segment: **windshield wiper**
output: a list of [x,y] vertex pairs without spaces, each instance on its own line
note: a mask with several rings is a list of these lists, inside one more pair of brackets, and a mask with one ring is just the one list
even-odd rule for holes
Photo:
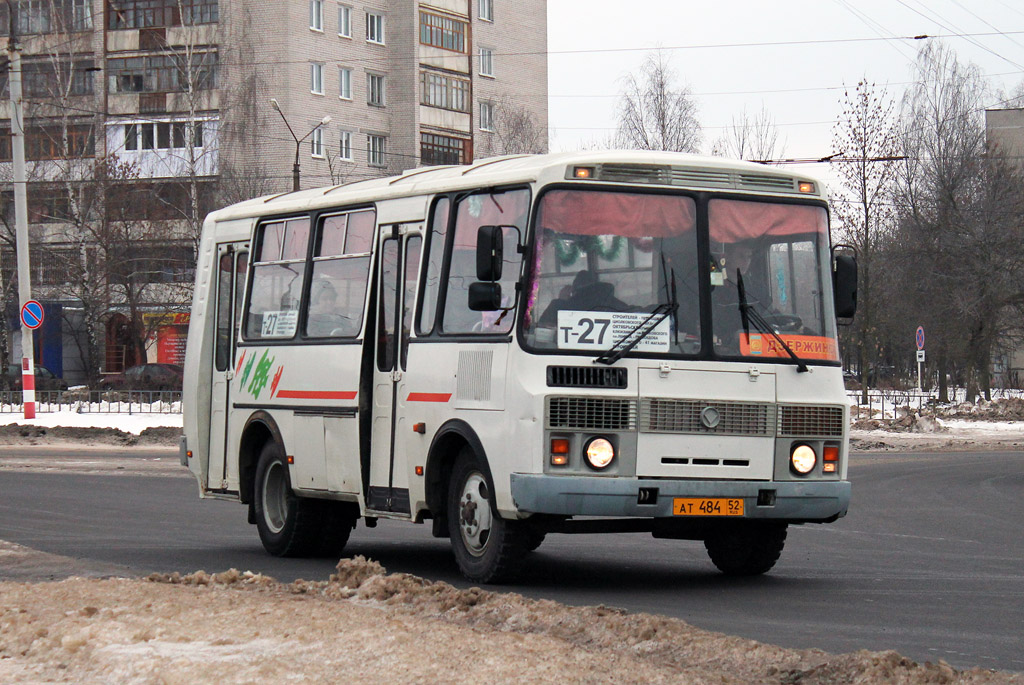
[[747,303],[742,275],[737,268],[737,287],[742,324],[745,332],[749,335],[749,324],[751,323],[764,334],[773,336],[793,360],[797,362],[797,372],[810,372],[804,360],[799,357],[785,340],[776,332],[774,328],[758,311],[753,304]]

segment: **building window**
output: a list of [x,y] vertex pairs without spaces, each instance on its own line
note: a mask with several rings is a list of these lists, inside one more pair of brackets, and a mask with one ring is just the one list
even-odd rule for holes
[[385,76],[373,74],[368,74],[367,85],[367,101],[369,105],[384,107],[386,103],[385,96]]
[[375,13],[366,12],[366,41],[374,43],[385,44],[384,15]]
[[205,90],[217,87],[217,76],[218,54],[214,52],[196,52],[191,57],[190,64],[187,56],[183,54],[170,54],[114,59],[107,60],[107,68],[110,91],[116,93],[156,92],[187,92],[190,87],[194,90]]
[[479,101],[479,126],[482,131],[494,131],[494,104],[489,101]]
[[421,163],[425,165],[456,165],[468,163],[468,141],[464,139],[427,133],[421,133]]
[[341,4],[338,8],[338,35],[347,38],[352,38],[351,27],[352,29],[352,8]]
[[367,136],[367,162],[369,166],[378,167],[386,167],[386,150],[387,136],[371,135]]
[[311,157],[320,158],[324,157],[323,142],[323,131],[322,127],[318,127],[312,131],[310,140],[311,142]]
[[479,50],[479,74],[483,76],[494,77],[493,50],[489,48],[485,48],[481,47]]
[[123,124],[125,151],[172,149],[182,150],[188,147],[201,148],[203,144],[203,121],[197,121],[190,123],[185,121],[146,122]]
[[339,159],[349,161],[353,160],[352,151],[352,133],[348,131],[342,131],[340,134]]
[[352,69],[343,67],[339,69],[339,96],[341,99],[352,100]]
[[323,0],[310,0],[309,4],[310,22],[310,29],[317,31],[323,31]]
[[[107,4],[107,27],[112,30],[175,26],[189,26],[219,22],[219,0],[120,0]],[[83,0],[91,5],[92,0]]]
[[456,19],[424,11],[420,11],[420,43],[456,52],[465,53],[466,22]]
[[493,0],[478,0],[478,15],[481,20],[493,22]]
[[421,74],[421,104],[461,112],[469,112],[469,80],[452,76],[442,73],[423,70]]
[[324,95],[323,82],[324,64],[320,63],[311,63],[311,91],[313,94]]

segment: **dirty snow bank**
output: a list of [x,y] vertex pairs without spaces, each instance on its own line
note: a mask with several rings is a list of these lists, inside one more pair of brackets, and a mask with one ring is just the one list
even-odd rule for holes
[[200,571],[186,576],[156,574],[145,580],[75,578],[56,583],[28,584],[0,583],[0,682],[70,681],[80,683],[149,683],[329,681],[457,683],[501,682],[686,683],[1024,683],[1023,676],[982,670],[956,671],[945,663],[920,665],[893,652],[860,652],[837,656],[814,650],[791,650],[702,630],[678,620],[601,606],[578,608],[475,588],[466,590],[404,574],[387,574],[379,564],[360,558],[342,560],[329,581],[283,584],[265,576],[235,570],[212,575]]

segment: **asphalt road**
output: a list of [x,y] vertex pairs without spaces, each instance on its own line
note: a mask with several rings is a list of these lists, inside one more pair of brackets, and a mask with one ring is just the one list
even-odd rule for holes
[[[677,617],[701,627],[790,647],[818,648],[833,652],[893,649],[918,661],[945,660],[955,666],[1024,671],[1024,452],[858,455],[850,466],[855,495],[849,516],[831,525],[792,527],[781,561],[768,576],[733,581],[716,573],[699,542],[656,540],[645,534],[551,536],[526,562],[522,581],[502,589],[576,605],[601,604]],[[191,478],[0,471],[0,538],[55,554],[125,566],[131,572],[249,569],[289,581],[296,578],[325,579],[334,566],[327,560],[276,559],[265,554],[240,504],[198,500]],[[386,568],[464,586],[445,540],[432,539],[428,526],[383,522],[375,529],[357,528],[345,553],[378,559]],[[129,454],[152,460],[155,454],[136,449]]]

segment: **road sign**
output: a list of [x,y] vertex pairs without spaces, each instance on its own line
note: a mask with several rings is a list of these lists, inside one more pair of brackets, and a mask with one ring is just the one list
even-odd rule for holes
[[23,305],[21,309],[21,321],[24,326],[33,330],[37,329],[42,325],[44,318],[44,311],[42,306],[38,301],[32,300],[28,300]]
[[922,364],[925,360],[925,351],[923,350],[918,350],[917,353],[917,362]]
[[923,350],[925,345],[925,333],[923,327],[919,326],[916,331],[916,345],[918,350]]

